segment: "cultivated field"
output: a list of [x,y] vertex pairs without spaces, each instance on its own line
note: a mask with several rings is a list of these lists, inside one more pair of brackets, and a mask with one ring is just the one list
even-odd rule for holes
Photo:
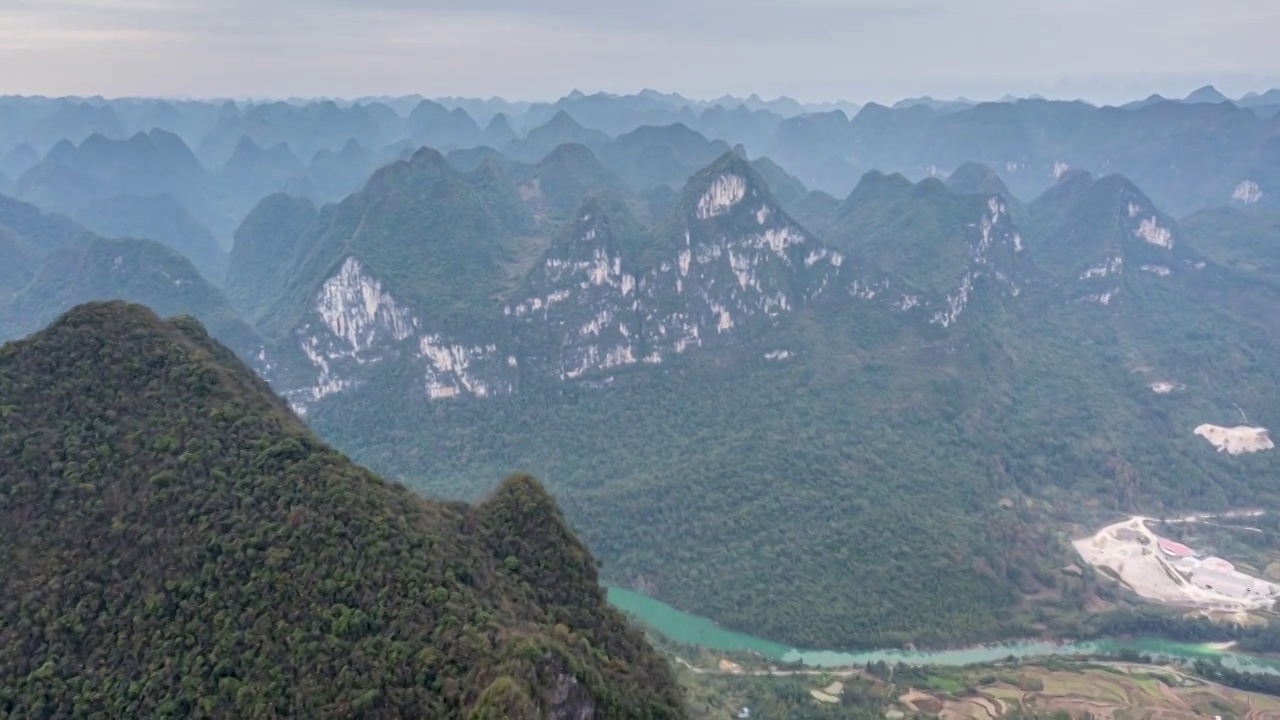
[[972,694],[960,693],[942,694],[917,690],[904,693],[898,699],[905,710],[939,716],[948,720],[992,720],[1017,711],[1044,714],[1065,711],[1078,718],[1087,712],[1098,719],[1132,720],[1202,718],[1280,719],[1280,699],[1206,683],[1172,669],[1116,663],[1071,670],[1051,670],[1039,667],[1003,668],[988,672],[972,684]]

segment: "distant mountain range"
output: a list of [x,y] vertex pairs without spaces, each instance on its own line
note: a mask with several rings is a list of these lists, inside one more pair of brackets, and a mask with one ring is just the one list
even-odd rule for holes
[[[1097,604],[1118,599],[1100,578],[1063,576],[1049,569],[1070,563],[1037,499],[1073,504],[1099,497],[1114,510],[1226,504],[1241,493],[1269,497],[1262,473],[1275,459],[1224,459],[1190,430],[1211,418],[1227,423],[1243,401],[1253,422],[1271,424],[1277,369],[1251,362],[1280,341],[1256,308],[1277,306],[1271,282],[1263,273],[1222,267],[1196,248],[1197,240],[1127,178],[1066,171],[1046,193],[1024,206],[1004,197],[1002,177],[987,167],[965,166],[947,181],[869,173],[846,199],[811,215],[814,231],[792,217],[751,162],[728,151],[691,177],[673,201],[662,207],[628,192],[582,145],[567,145],[540,162],[537,176],[589,195],[560,225],[529,186],[528,169],[487,162],[466,173],[427,149],[377,173],[363,191],[321,214],[282,198],[272,199],[254,225],[292,231],[242,234],[245,250],[266,253],[243,267],[293,267],[273,282],[247,281],[243,287],[283,287],[246,308],[289,371],[267,375],[315,427],[367,462],[443,495],[470,497],[495,467],[527,467],[559,480],[553,487],[608,567],[611,576],[728,623],[800,644],[946,643],[1030,634],[1028,598],[1045,593]],[[1057,606],[1052,632],[1085,632],[1074,600]],[[892,566],[936,577],[927,591],[907,588]],[[1234,367],[1230,389],[1206,375],[1219,360]],[[823,573],[815,559],[835,556],[857,572]],[[1151,388],[1170,379],[1184,390],[1166,399]],[[1116,468],[1145,481],[1142,490],[1116,482]],[[746,546],[789,562],[751,561]],[[1011,513],[999,502],[1012,497],[1025,509]],[[1197,477],[1195,490],[1172,477]],[[947,498],[921,507],[918,497]]]
[[[53,210],[70,211],[75,203],[104,194],[103,178],[123,178],[111,195],[140,194],[140,185],[161,185],[224,242],[252,204],[271,192],[288,191],[320,203],[339,200],[358,188],[374,169],[426,146],[445,152],[491,148],[514,160],[532,163],[567,141],[584,144],[639,193],[658,183],[676,187],[708,158],[687,152],[692,145],[740,146],[754,157],[768,156],[809,187],[843,197],[871,169],[916,178],[949,174],[966,162],[978,161],[999,170],[1015,194],[1026,199],[1046,190],[1063,167],[1122,173],[1138,182],[1164,207],[1179,216],[1227,202],[1242,184],[1253,184],[1266,198],[1276,194],[1275,157],[1280,89],[1231,100],[1207,86],[1178,101],[1155,96],[1116,108],[1036,98],[985,102],[915,98],[892,105],[802,104],[786,98],[768,103],[756,97],[701,101],[649,91],[634,95],[574,93],[553,103],[510,103],[500,100],[390,98],[356,101],[266,102],[0,98],[0,189]],[[183,197],[192,184],[213,184],[213,191]],[[1221,144],[1198,142],[1206,134],[1223,139]]]
[[[83,301],[119,298],[198,318],[321,434],[356,459],[435,497],[477,500],[496,478],[520,469],[542,476],[599,558],[606,580],[642,590],[723,624],[805,647],[941,645],[1045,635],[1082,636],[1099,631],[1101,616],[1137,601],[1105,577],[1078,567],[1064,534],[1116,513],[1197,511],[1278,501],[1276,453],[1226,456],[1191,431],[1204,423],[1280,428],[1279,316],[1280,128],[1265,95],[1224,103],[1206,89],[1186,99],[1108,108],[1038,99],[976,104],[922,99],[857,109],[694,103],[654,92],[628,97],[574,95],[552,104],[384,99],[353,103],[169,104],[147,101],[0,100],[93,132],[56,139],[6,126],[12,198],[0,196],[0,250],[15,260],[0,268],[0,339],[32,333]],[[139,117],[171,124],[131,134]]]

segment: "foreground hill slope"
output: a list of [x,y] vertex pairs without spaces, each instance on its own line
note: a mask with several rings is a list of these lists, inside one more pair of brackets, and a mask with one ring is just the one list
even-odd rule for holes
[[0,716],[63,717],[679,718],[679,696],[663,663],[604,601],[591,557],[566,528],[553,501],[531,478],[511,478],[478,507],[424,501],[405,489],[387,484],[318,441],[252,372],[188,318],[164,321],[140,306],[106,303],[79,306],[36,336],[0,347],[0,574]]

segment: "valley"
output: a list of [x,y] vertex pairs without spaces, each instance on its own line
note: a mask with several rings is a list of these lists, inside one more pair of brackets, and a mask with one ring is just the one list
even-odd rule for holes
[[405,0],[0,0],[0,214],[0,720],[1280,720],[1280,60],[1276,1],[1080,3],[917,0],[420,2]]
[[[852,674],[869,664],[884,663],[891,665],[904,664],[917,667],[970,667],[999,662],[1011,657],[1031,663],[1048,658],[1085,658],[1133,653],[1182,662],[1210,659],[1242,674],[1280,675],[1280,658],[1235,651],[1220,644],[1179,642],[1155,637],[1077,641],[1022,640],[935,651],[916,651],[888,648],[872,650],[798,649],[720,627],[709,619],[684,613],[664,603],[631,591],[610,587],[609,601],[673,647],[739,659],[749,658],[754,673],[785,676],[789,674]],[[700,668],[701,672],[715,672]]]
[[[1157,111],[1028,99],[951,108],[867,106],[855,114],[797,111],[753,130],[770,112],[647,97],[642,103],[687,103],[671,124],[651,125],[652,109],[614,127],[572,98],[479,118],[441,100],[171,105],[189,123],[136,131],[89,130],[52,145],[24,129],[32,151],[10,153],[18,180],[0,203],[0,290],[0,361],[27,357],[13,395],[34,403],[44,348],[71,332],[79,349],[117,341],[81,326],[120,327],[178,353],[154,359],[203,394],[230,372],[245,416],[178,417],[180,429],[209,421],[221,438],[264,417],[291,430],[218,471],[246,479],[259,467],[320,462],[292,445],[324,442],[338,473],[375,473],[429,504],[435,535],[464,544],[484,527],[483,558],[469,550],[420,593],[461,598],[450,617],[468,632],[414,641],[463,656],[469,643],[508,678],[452,679],[447,698],[405,700],[462,714],[488,692],[491,707],[528,707],[539,679],[567,662],[597,682],[582,692],[644,706],[638,677],[659,687],[657,707],[671,707],[666,679],[590,588],[603,581],[613,606],[635,616],[694,673],[718,683],[720,659],[746,676],[807,682],[822,673],[858,681],[867,663],[952,669],[939,686],[901,685],[881,711],[983,718],[1071,706],[1111,711],[1158,695],[1179,712],[1213,703],[1197,686],[1087,674],[1115,706],[1046,664],[1134,652],[1189,663],[1209,658],[1231,671],[1274,673],[1280,645],[1280,521],[1266,513],[1232,527],[1233,507],[1280,507],[1280,459],[1269,429],[1280,427],[1280,287],[1273,272],[1275,179],[1261,162],[1280,130],[1249,106],[1161,102]],[[1200,156],[1150,139],[1183,127],[1219,134],[1227,117],[1234,132],[1200,182],[1172,181],[1142,158]],[[142,466],[160,489],[205,453],[160,438]],[[610,638],[634,666],[583,651],[578,622]],[[836,711],[850,690],[830,681],[786,688]],[[172,378],[120,351],[103,370],[167,383]],[[0,421],[20,456],[18,418],[25,406],[0,397]],[[530,554],[541,542],[569,553],[567,579]],[[1012,656],[1028,664],[987,683],[969,675]],[[78,447],[48,473],[100,471]],[[1024,128],[1026,148],[991,144],[1009,122]],[[641,98],[597,97],[626,119]],[[48,107],[5,98],[0,103],[38,120]],[[145,305],[167,321],[99,303],[116,299]],[[543,478],[534,491],[519,482],[492,490],[498,477]],[[529,646],[562,659],[524,663]],[[102,457],[134,441],[109,434]],[[983,132],[952,135],[952,123],[974,123]],[[112,395],[94,412],[120,415]],[[283,567],[267,539],[257,552]]]

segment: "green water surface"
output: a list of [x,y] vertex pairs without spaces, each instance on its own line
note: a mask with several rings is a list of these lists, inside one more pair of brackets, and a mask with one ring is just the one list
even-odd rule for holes
[[766,658],[781,662],[796,662],[813,667],[843,667],[879,661],[920,665],[962,666],[994,662],[1013,656],[1021,658],[1059,656],[1096,656],[1130,650],[1161,658],[1192,660],[1200,658],[1218,658],[1228,667],[1238,671],[1280,674],[1280,661],[1237,652],[1219,650],[1204,644],[1181,643],[1157,638],[1060,643],[1041,641],[1030,641],[938,651],[908,651],[895,649],[859,651],[797,649],[758,637],[722,628],[709,619],[684,612],[653,598],[619,587],[608,587],[608,599],[614,606],[631,615],[643,626],[675,642],[722,652],[755,652]]

